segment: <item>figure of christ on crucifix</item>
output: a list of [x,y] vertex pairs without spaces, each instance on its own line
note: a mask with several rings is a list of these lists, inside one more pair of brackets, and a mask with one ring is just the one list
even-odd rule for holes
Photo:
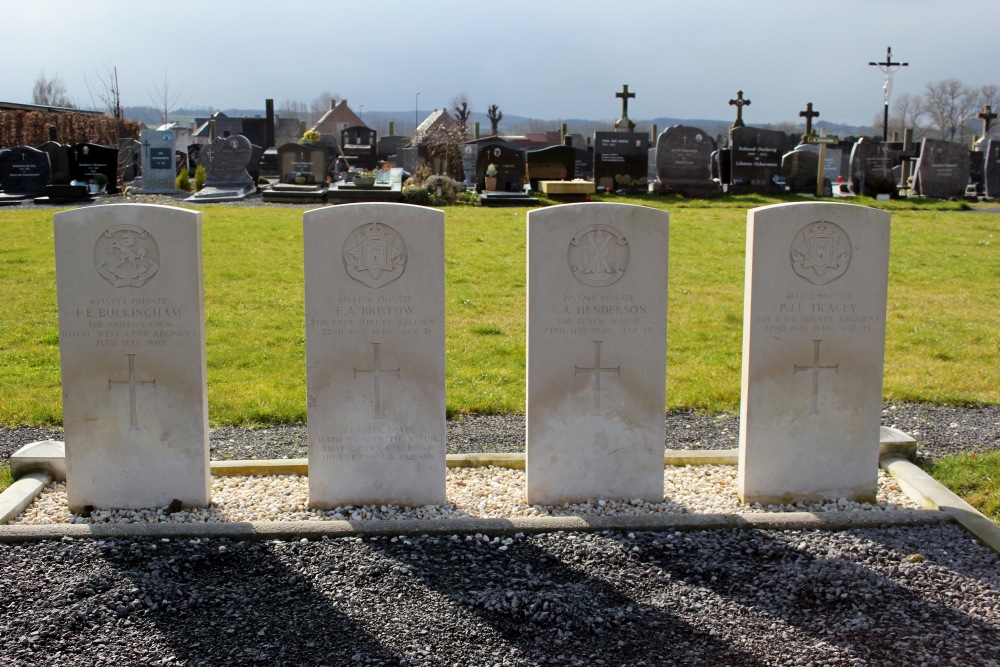
[[732,128],[742,127],[746,126],[742,118],[742,110],[743,106],[749,106],[752,102],[748,99],[743,99],[743,91],[739,90],[736,98],[729,101],[729,105],[737,106],[737,116],[736,120],[732,126]]
[[616,98],[622,99],[622,117],[614,124],[616,131],[632,131],[636,124],[628,118],[627,108],[629,99],[636,97],[636,94],[628,91],[628,85],[623,85],[622,91],[615,94]]
[[380,379],[382,375],[399,377],[399,368],[393,369],[381,369],[380,364],[380,349],[381,343],[375,343],[371,343],[373,350],[373,369],[354,369],[354,378],[357,378],[359,374],[371,374],[374,379],[374,411],[373,420],[382,420],[381,394]]

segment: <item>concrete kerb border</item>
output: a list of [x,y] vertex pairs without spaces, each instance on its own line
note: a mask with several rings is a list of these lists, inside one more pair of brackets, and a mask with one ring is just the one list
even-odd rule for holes
[[[890,472],[909,496],[928,509],[885,512],[859,511],[824,513],[650,515],[591,517],[533,517],[502,519],[475,519],[368,521],[331,521],[128,524],[60,524],[33,526],[0,525],[0,544],[57,539],[98,539],[136,537],[167,538],[225,538],[245,540],[290,539],[316,539],[352,536],[442,535],[478,534],[511,535],[566,531],[587,532],[616,531],[684,531],[722,529],[797,530],[840,530],[891,525],[927,525],[951,521],[959,523],[1000,554],[1000,528],[903,457],[886,453],[881,466]],[[54,477],[48,472],[31,472],[20,478],[0,496],[0,524],[4,524],[24,510]],[[307,474],[308,459],[211,462],[213,475],[248,475]],[[665,465],[737,465],[737,450],[674,450],[665,452]],[[448,455],[448,468],[494,465],[524,470],[525,454],[486,454]]]

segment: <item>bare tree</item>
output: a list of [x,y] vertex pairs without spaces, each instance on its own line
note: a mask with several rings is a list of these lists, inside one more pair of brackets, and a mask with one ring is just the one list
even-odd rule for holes
[[497,135],[499,122],[502,120],[503,115],[497,104],[492,104],[487,111],[487,116],[491,123],[492,129],[491,131],[492,135]]
[[968,121],[975,117],[976,106],[979,99],[979,90],[968,87],[955,77],[926,84],[923,109],[929,118],[931,124],[945,141],[954,141],[957,136],[964,137]]
[[164,77],[162,90],[154,83],[152,93],[147,87],[147,92],[160,117],[161,124],[165,124],[169,122],[169,113],[175,106],[180,96],[182,89],[172,93],[170,90],[166,67],[164,73]]
[[920,139],[926,133],[920,122],[924,116],[923,101],[919,95],[912,95],[908,93],[902,93],[895,98],[890,109],[890,131],[897,131],[902,135],[906,128],[913,129],[913,136],[915,141]]
[[57,72],[51,79],[46,77],[43,71],[36,80],[33,87],[33,103],[37,105],[57,107],[75,108],[75,105],[69,97],[66,90],[65,83]]
[[[85,81],[94,107],[98,106],[98,99],[114,120],[112,127],[113,136],[102,138],[108,144],[117,148],[120,140],[125,134],[125,121],[121,101],[121,96],[117,71],[117,67],[110,63],[103,66],[103,70],[96,70],[95,75],[96,79],[95,86],[92,88],[85,74]],[[123,151],[119,151],[117,189],[122,188],[126,154]]]
[[471,102],[468,96],[464,91],[452,98],[451,103],[453,110],[453,115],[463,128],[467,128],[468,122],[472,112],[470,107]]

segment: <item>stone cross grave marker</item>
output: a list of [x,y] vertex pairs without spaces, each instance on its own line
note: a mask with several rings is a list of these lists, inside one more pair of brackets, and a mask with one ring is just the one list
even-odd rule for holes
[[998,119],[998,114],[992,111],[991,105],[984,105],[983,111],[978,113],[977,117],[983,120],[982,129],[982,138],[989,138],[990,129],[992,121]]
[[210,503],[205,331],[200,224],[200,213],[173,207],[133,204],[57,212],[54,220],[68,499],[71,510],[79,512],[86,506],[109,508],[160,508],[178,499],[186,506],[204,506]]
[[730,129],[735,128],[744,127],[745,124],[742,118],[742,110],[744,106],[749,106],[752,101],[743,98],[743,91],[739,90],[736,98],[729,101],[729,105],[735,106],[737,110],[737,117]]
[[813,102],[808,102],[805,110],[799,111],[799,116],[805,118],[805,137],[813,134],[812,126],[812,119],[820,116],[820,112],[813,110]]
[[557,504],[599,497],[636,499],[663,502],[663,481],[668,238],[669,214],[663,211],[628,204],[585,203],[555,206],[528,212],[527,501],[532,504]]
[[319,508],[366,504],[392,504],[411,506],[444,503],[446,474],[444,324],[444,212],[403,204],[370,203],[337,205],[304,213],[306,333],[310,505]]
[[793,203],[756,208],[748,211],[739,456],[739,495],[745,503],[781,503],[842,498],[873,502],[877,483],[888,265],[890,214],[875,209],[839,203]]
[[140,137],[142,168],[142,191],[146,193],[160,193],[171,194],[176,192],[175,145],[176,133],[172,131],[148,130],[141,130]]
[[614,125],[616,131],[623,132],[633,132],[635,124],[632,120],[628,118],[628,100],[636,97],[636,93],[628,91],[628,85],[623,85],[622,91],[615,94],[615,97],[622,100],[622,117],[616,121]]

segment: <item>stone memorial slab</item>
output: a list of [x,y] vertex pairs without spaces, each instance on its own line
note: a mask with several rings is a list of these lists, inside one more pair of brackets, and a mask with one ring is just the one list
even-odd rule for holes
[[241,135],[231,135],[202,146],[198,153],[198,162],[205,167],[206,175],[205,186],[203,190],[187,198],[186,201],[209,202],[236,200],[242,199],[256,191],[256,182],[248,172],[248,167],[254,154],[254,147],[247,138]]
[[510,192],[523,193],[525,174],[525,154],[523,150],[514,148],[501,144],[479,146],[477,156],[477,182],[481,189],[485,189],[485,173],[489,164],[494,164],[497,168],[497,189],[501,192]]
[[6,197],[26,198],[43,193],[51,180],[51,169],[48,153],[28,146],[16,146],[0,154],[0,187]]
[[889,213],[865,207],[835,203],[792,203],[755,208],[748,212],[739,460],[739,495],[744,502],[765,504],[845,498],[849,500],[874,501],[876,491],[881,413],[890,220]]
[[445,441],[444,278],[444,212],[407,204],[345,204],[308,211],[304,215],[306,334],[310,506],[321,508],[367,504],[425,505],[445,503],[446,448]]
[[210,502],[205,333],[199,212],[164,206],[125,204],[77,209],[56,214],[54,222],[67,473],[67,492],[70,508],[77,513],[87,506],[102,508],[160,508],[178,499],[186,506],[205,506]]
[[739,188],[765,192],[776,188],[775,179],[781,176],[781,157],[785,151],[786,136],[783,132],[746,126],[732,128],[730,132],[730,157],[731,163],[730,184]]
[[569,146],[552,146],[542,149],[525,152],[528,179],[532,190],[538,190],[540,180],[573,180],[575,176],[574,166],[576,156],[575,149]]
[[663,482],[668,238],[669,216],[667,212],[628,204],[583,203],[553,206],[528,212],[527,500],[531,504],[558,504],[596,498],[624,498],[663,502]]
[[37,148],[47,153],[49,156],[51,171],[51,184],[61,185],[70,183],[69,160],[66,146],[54,141],[50,141],[39,145]]
[[916,180],[919,194],[930,197],[944,198],[964,196],[970,177],[969,151],[964,145],[928,138],[924,138],[916,169]]
[[325,183],[330,161],[328,152],[325,147],[292,143],[285,143],[277,149],[278,166],[281,179],[285,182],[289,176],[297,182],[300,177],[311,177],[313,183]]
[[850,184],[852,192],[859,195],[874,196],[878,194],[891,194],[896,191],[895,182],[892,171],[896,161],[896,155],[888,145],[861,137],[851,150],[850,161]]
[[819,168],[819,158],[818,151],[814,151],[810,145],[801,145],[782,156],[781,172],[787,186],[791,192],[802,193],[816,193],[817,176]]
[[140,130],[140,141],[142,165],[142,192],[147,193],[155,193],[172,194],[177,192],[176,186],[175,149],[176,133],[172,131],[148,130]]
[[82,143],[68,147],[69,167],[71,180],[87,183],[95,183],[102,178],[106,180],[105,191],[109,194],[117,194],[118,168],[119,152],[117,148],[88,143]]
[[1000,198],[1000,141],[991,139],[986,144],[984,155],[983,173],[984,191],[986,197],[992,199]]
[[648,186],[648,141],[646,133],[628,132],[596,132],[594,136],[593,175],[597,186],[611,190],[646,191]]
[[716,149],[715,140],[701,128],[678,125],[667,128],[657,137],[656,154],[656,171],[657,191],[664,193],[671,192],[689,193],[712,192],[719,190],[719,184],[712,179],[712,155]]

